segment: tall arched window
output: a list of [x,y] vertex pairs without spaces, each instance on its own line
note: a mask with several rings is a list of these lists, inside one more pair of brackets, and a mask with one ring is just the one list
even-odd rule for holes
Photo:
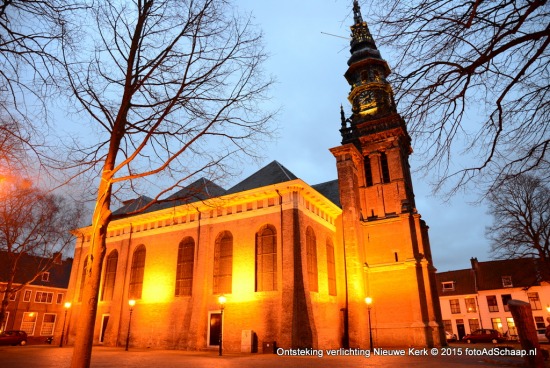
[[178,250],[177,269],[176,275],[175,296],[184,296],[192,294],[193,272],[194,264],[194,254],[195,244],[192,237],[186,237],[180,242]]
[[264,225],[256,235],[256,291],[272,291],[277,290],[277,253],[276,230],[272,225]]
[[130,278],[129,284],[128,295],[128,299],[140,299],[142,295],[143,280],[144,276],[144,272],[146,253],[146,249],[144,245],[139,245],[134,251],[132,259]]
[[308,226],[306,230],[306,245],[307,263],[307,267],[309,283],[309,291],[318,291],[318,275],[317,258],[316,239],[315,234],[312,228]]
[[80,283],[80,287],[78,299],[79,302],[82,301],[84,288],[85,284],[86,275],[86,271],[88,262],[88,257],[87,255],[84,259],[84,265],[82,269],[81,279]]
[[228,231],[224,231],[218,235],[215,243],[214,258],[213,283],[213,293],[217,294],[232,293],[232,266],[233,244],[233,239],[232,234]]
[[112,300],[113,295],[116,276],[117,265],[118,259],[118,254],[117,250],[113,250],[108,256],[106,260],[104,275],[103,286],[101,297],[101,301],[108,301]]
[[337,295],[336,282],[335,260],[334,251],[334,247],[331,239],[327,237],[326,248],[327,264],[328,286],[328,291],[329,295]]

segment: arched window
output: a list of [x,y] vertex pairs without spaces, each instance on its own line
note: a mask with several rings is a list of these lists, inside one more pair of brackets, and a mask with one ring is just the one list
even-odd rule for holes
[[329,295],[337,295],[336,282],[335,260],[334,251],[334,247],[331,239],[327,237],[326,248],[327,264],[328,286],[328,291]]
[[192,237],[186,237],[180,242],[178,250],[177,267],[176,277],[175,294],[177,296],[184,296],[192,294],[193,272],[194,264],[194,254],[195,244]]
[[214,258],[213,283],[213,293],[217,294],[232,293],[232,266],[233,244],[233,239],[232,234],[228,231],[224,231],[218,235],[215,243]]
[[117,265],[118,259],[118,254],[117,250],[113,250],[108,256],[106,260],[104,275],[103,286],[101,297],[101,301],[108,301],[112,300],[113,295],[116,276]]
[[308,226],[306,230],[306,243],[307,263],[307,267],[309,283],[309,291],[318,291],[318,275],[317,258],[316,239],[315,234],[312,228]]
[[277,253],[276,230],[272,225],[264,225],[256,235],[256,291],[272,291],[277,290]]
[[86,271],[88,263],[88,255],[86,255],[86,256],[84,259],[84,265],[82,269],[81,279],[78,300],[80,302],[82,301],[85,283],[86,275]]
[[130,278],[128,292],[128,299],[140,299],[142,295],[143,280],[144,276],[144,272],[146,253],[146,249],[144,245],[139,245],[134,251],[132,259]]

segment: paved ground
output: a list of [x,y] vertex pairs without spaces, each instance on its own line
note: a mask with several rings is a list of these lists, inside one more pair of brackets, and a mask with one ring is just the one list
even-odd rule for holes
[[[458,367],[484,367],[523,366],[523,359],[515,356],[495,356],[494,346],[477,344],[476,346],[460,344],[434,351],[426,350],[427,356],[412,356],[406,348],[404,356],[391,356],[373,355],[369,357],[361,356],[329,356],[323,351],[323,357],[313,356],[295,356],[252,354],[226,354],[220,358],[215,351],[207,352],[192,352],[157,350],[139,350],[131,349],[127,352],[120,348],[93,347],[92,368],[139,368],[147,367],[162,368],[182,367],[205,368],[224,368],[229,367],[250,368],[323,367],[333,368],[348,367],[356,368],[367,367],[420,367],[425,368]],[[73,350],[70,346],[61,348],[51,345],[29,345],[21,347],[0,346],[0,366],[14,368],[69,368]],[[386,354],[398,352],[385,350]],[[550,362],[546,361],[546,367],[550,367]],[[513,346],[515,350],[520,346]]]

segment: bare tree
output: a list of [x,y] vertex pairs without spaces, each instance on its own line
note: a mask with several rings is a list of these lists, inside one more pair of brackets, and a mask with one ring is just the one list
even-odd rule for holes
[[[33,160],[40,162],[47,157],[47,125],[51,118],[51,103],[59,95],[58,90],[63,72],[60,49],[64,40],[64,47],[72,47],[69,30],[73,30],[76,26],[71,23],[72,14],[77,10],[85,8],[85,0],[11,0],[0,2],[0,140],[3,144],[7,140],[26,151],[26,156],[33,154]],[[9,165],[18,164],[21,168],[25,163],[18,162],[19,156],[10,157]],[[0,146],[1,153],[13,153],[14,151],[3,151],[4,146]]]
[[97,38],[82,43],[93,47],[93,58],[83,63],[73,62],[78,55],[65,55],[71,94],[75,96],[89,123],[98,127],[101,132],[99,142],[79,152],[77,164],[84,166],[84,171],[96,169],[101,173],[93,219],[81,310],[78,321],[72,367],[89,367],[101,272],[106,249],[105,238],[108,225],[112,219],[111,204],[114,195],[122,186],[133,190],[140,185],[162,181],[154,200],[160,200],[168,191],[199,174],[210,178],[228,170],[227,162],[241,153],[252,154],[255,146],[270,134],[269,122],[273,114],[262,112],[261,103],[271,82],[262,72],[261,67],[265,57],[261,43],[261,35],[254,30],[249,19],[236,14],[229,1],[219,0],[138,0],[134,1],[98,1],[93,10]]
[[[34,281],[53,266],[56,257],[60,255],[74,240],[70,232],[79,225],[80,213],[79,207],[75,206],[64,198],[41,190],[35,187],[27,180],[17,180],[13,178],[2,178],[0,196],[0,250],[3,254],[3,259],[7,259],[7,264],[1,264],[7,274],[7,278],[0,289],[2,296],[0,311],[0,326],[2,326],[10,296],[20,290],[26,285]],[[30,257],[35,257],[36,262],[24,262]]]
[[550,119],[550,6],[546,0],[520,0],[486,1],[436,0],[394,1],[364,0],[370,10],[379,14],[373,16],[371,24],[378,34],[375,38],[382,45],[394,50],[392,61],[395,68],[393,82],[402,111],[410,126],[410,131],[427,155],[424,168],[439,173],[438,190],[445,184],[452,184],[451,192],[473,180],[476,185],[486,184],[489,188],[495,184],[494,178],[534,171],[547,176],[550,171],[548,156],[550,137],[548,126]]
[[493,216],[493,225],[487,228],[487,235],[492,242],[492,252],[496,257],[503,258],[533,257],[541,260],[546,266],[546,271],[550,270],[550,189],[541,179],[528,175],[520,175],[503,180],[501,186],[488,196],[489,204],[489,211]]

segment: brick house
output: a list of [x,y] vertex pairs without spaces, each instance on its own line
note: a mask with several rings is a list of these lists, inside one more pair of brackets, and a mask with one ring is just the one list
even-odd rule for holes
[[[62,259],[61,254],[57,254],[51,268],[46,272],[41,273],[34,281],[25,285],[14,294],[10,295],[4,325],[0,326],[0,330],[23,330],[29,335],[28,343],[44,343],[47,337],[61,336],[67,291],[73,259]],[[52,260],[39,257],[23,255],[20,259],[15,281],[15,286],[21,285],[37,274],[36,270],[43,264]],[[8,279],[8,268],[0,267],[0,293],[5,287],[6,283],[2,282]],[[9,264],[7,260],[8,254],[0,251],[0,266]]]

